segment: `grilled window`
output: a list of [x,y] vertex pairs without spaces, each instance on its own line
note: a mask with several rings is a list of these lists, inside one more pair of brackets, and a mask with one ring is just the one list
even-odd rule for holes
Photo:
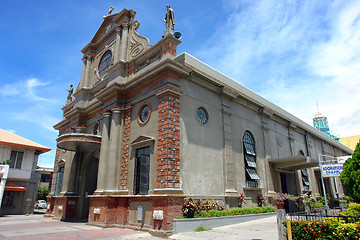
[[244,158],[245,165],[246,185],[248,187],[258,187],[258,182],[256,181],[260,179],[257,173],[256,169],[257,167],[256,162],[256,158],[255,143],[253,138],[250,132],[246,131],[243,136],[243,140]]
[[15,151],[11,151],[10,162],[10,166],[8,167],[13,168],[21,169],[22,162],[23,158],[24,152]]
[[309,177],[307,169],[302,169],[301,172],[303,184],[304,188],[308,188],[310,186]]
[[[310,183],[309,181],[309,177],[307,169],[302,169],[301,172],[302,179],[303,185],[303,187],[305,190],[309,190]],[[299,155],[305,156],[304,152],[301,149],[299,152]]]

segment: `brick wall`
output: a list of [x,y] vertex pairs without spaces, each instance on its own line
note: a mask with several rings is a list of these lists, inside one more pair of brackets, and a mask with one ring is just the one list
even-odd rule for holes
[[[76,216],[78,203],[78,198],[76,197],[69,197],[63,196],[65,197],[55,197],[54,204],[54,210],[53,208],[54,217],[57,219],[65,220],[66,219],[74,219],[78,216]],[[62,209],[58,208],[61,207],[62,207]]]
[[157,158],[157,188],[180,188],[180,102],[179,95],[175,94],[172,92],[166,92],[159,96],[158,115],[158,135]]
[[121,169],[120,188],[122,190],[126,190],[127,188],[127,181],[128,165],[130,141],[130,134],[131,114],[131,108],[124,113],[124,126],[123,139],[121,163]]
[[[88,222],[92,224],[107,226],[118,225],[124,227],[132,227],[144,229],[150,229],[164,231],[168,232],[173,230],[173,225],[172,220],[182,215],[181,207],[183,202],[183,196],[165,196],[147,197],[143,196],[135,197],[129,197],[125,196],[117,197],[112,197],[90,197],[89,217]],[[151,202],[152,206],[151,211],[158,210],[162,210],[164,213],[164,220],[157,220],[151,219],[151,225],[143,225],[129,222],[129,207],[131,201],[140,202]],[[100,210],[100,214],[93,213],[95,208]]]

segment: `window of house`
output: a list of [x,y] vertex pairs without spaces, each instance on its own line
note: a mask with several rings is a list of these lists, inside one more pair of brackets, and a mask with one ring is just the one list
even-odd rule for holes
[[243,143],[244,155],[245,167],[246,183],[246,187],[258,187],[258,182],[256,181],[260,179],[257,173],[256,154],[255,147],[255,143],[253,138],[250,132],[246,131],[243,136]]
[[150,156],[150,147],[146,147],[144,148],[140,148],[136,150],[135,163],[134,186],[134,195],[144,195],[148,194],[149,186],[149,178]]
[[40,182],[47,182],[45,183],[49,182],[50,178],[50,174],[43,174],[42,173]]
[[10,168],[14,168],[21,169],[22,162],[23,158],[24,152],[16,151],[11,151],[10,162]]

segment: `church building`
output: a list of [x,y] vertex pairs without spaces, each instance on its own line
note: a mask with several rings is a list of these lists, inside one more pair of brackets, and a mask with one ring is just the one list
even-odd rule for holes
[[[135,11],[125,9],[118,13],[107,16],[91,41],[81,50],[84,55],[81,79],[73,94],[71,88],[63,112],[63,119],[53,127],[59,132],[53,178],[47,213],[59,219],[87,219],[89,223],[105,226],[119,226],[166,231],[173,231],[172,220],[182,215],[181,205],[186,197],[218,200],[229,207],[237,207],[240,193],[246,193],[246,207],[256,206],[259,194],[266,196],[267,204],[272,205],[270,195],[275,192],[285,192],[298,195],[307,192],[317,195],[322,194],[318,158],[318,154],[336,156],[351,155],[353,151],[235,81],[187,53],[177,54],[177,47],[180,43],[179,34],[173,30],[174,14],[169,6],[165,20],[166,26],[164,35],[155,45],[150,45],[149,40],[136,32],[141,23],[135,19]],[[326,192],[331,195],[343,194],[341,182],[325,180]]]

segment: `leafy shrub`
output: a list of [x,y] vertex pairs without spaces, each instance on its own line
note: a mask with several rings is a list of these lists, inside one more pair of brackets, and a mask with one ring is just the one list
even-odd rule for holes
[[201,210],[202,211],[208,211],[213,209],[221,211],[225,209],[224,205],[221,205],[218,201],[214,200],[205,200],[204,202],[200,199],[195,200],[191,197],[189,197],[184,199],[184,202],[182,206],[183,215],[188,218],[197,217]]
[[346,223],[360,223],[360,204],[356,203],[350,203],[349,206],[348,210],[340,213],[339,215],[344,217],[342,218],[341,219]]
[[[345,240],[360,239],[360,225],[347,223],[343,224],[337,222],[331,221],[322,222],[320,221],[314,222],[316,221],[292,221],[291,226],[292,236],[294,240],[298,240],[309,239],[313,240],[332,239],[340,239]],[[286,222],[284,222],[284,226],[286,227]]]
[[194,217],[195,212],[196,213],[200,213],[198,212],[202,209],[200,209],[201,200],[195,200],[191,197],[184,199],[184,203],[182,204],[182,208],[183,214],[185,217],[190,218]]
[[358,212],[360,212],[360,204],[358,203],[350,203],[349,205],[349,209],[352,209]]
[[352,198],[354,202],[356,202],[360,203],[360,183],[359,185],[360,179],[360,143],[358,143],[351,158],[347,159],[343,165],[343,170],[340,175],[340,178],[346,191],[351,198]]
[[360,225],[347,223],[344,224],[339,224],[336,233],[337,239],[359,239],[360,237]]
[[317,208],[322,207],[325,205],[321,202],[314,202],[316,203],[311,203],[310,206],[312,208]]
[[[327,236],[332,236],[336,229],[336,224],[325,222],[317,221],[319,222],[305,221],[293,221],[292,220],[291,225],[292,236],[294,240],[302,240],[309,239],[313,240],[328,239],[333,239],[331,238],[327,238]],[[284,222],[285,228],[286,226],[286,222]]]
[[268,206],[264,207],[244,208],[239,208],[221,211],[217,210],[201,211],[200,210],[199,217],[203,218],[210,217],[216,217],[231,216],[242,215],[251,214],[266,213],[271,212],[275,212],[275,207]]

